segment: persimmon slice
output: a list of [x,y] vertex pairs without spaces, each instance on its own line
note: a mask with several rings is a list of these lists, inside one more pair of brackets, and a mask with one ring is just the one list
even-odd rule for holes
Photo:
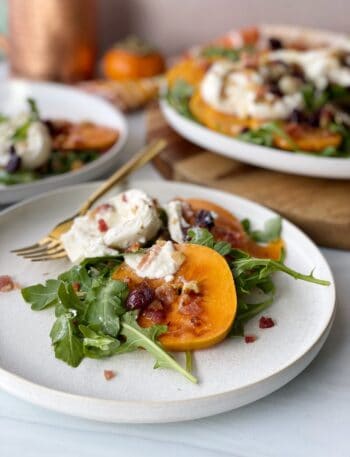
[[277,260],[281,257],[282,250],[284,246],[283,240],[280,239],[269,243],[265,245],[258,244],[247,236],[240,222],[234,215],[224,208],[207,200],[195,199],[186,199],[186,200],[194,211],[204,210],[213,212],[216,214],[215,225],[211,230],[214,237],[218,240],[232,242],[233,247],[241,249],[255,257],[264,258],[269,258]]
[[[186,282],[194,281],[199,286],[199,294],[191,298],[197,301],[195,310],[190,301],[188,309],[184,311],[180,301],[182,295],[176,295],[174,301],[167,307],[164,322],[168,327],[168,331],[159,338],[166,349],[173,351],[181,351],[203,349],[215,345],[224,339],[232,324],[236,314],[237,302],[235,287],[231,270],[223,257],[208,247],[190,244],[182,244],[175,247],[185,255],[185,260],[172,281],[167,283],[163,280],[146,280],[150,287],[155,288],[165,284],[170,287]],[[131,268],[124,264],[113,274],[113,279],[127,280],[131,290],[146,279],[139,278]],[[140,313],[139,324],[144,327],[154,324],[145,313]]]

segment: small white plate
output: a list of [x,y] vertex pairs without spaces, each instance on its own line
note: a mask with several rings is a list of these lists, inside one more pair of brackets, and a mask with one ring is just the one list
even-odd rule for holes
[[[18,290],[0,294],[0,387],[21,398],[50,409],[90,419],[112,422],[164,422],[186,420],[212,415],[239,407],[265,396],[284,385],[302,371],[318,353],[329,332],[335,309],[335,291],[331,271],[319,250],[303,233],[288,221],[283,221],[283,234],[287,247],[287,265],[307,274],[315,267],[315,276],[332,281],[330,288],[294,280],[280,273],[275,276],[277,290],[276,301],[266,313],[277,321],[276,327],[265,330],[258,329],[258,317],[248,325],[247,332],[258,336],[255,343],[247,344],[241,339],[230,339],[212,348],[196,352],[194,368],[200,382],[195,386],[175,372],[163,369],[152,370],[153,360],[144,350],[100,361],[87,358],[76,370],[55,359],[50,343],[49,332],[54,318],[52,309],[34,313],[23,300]],[[92,183],[54,191],[15,206],[0,214],[2,253],[0,260],[0,274],[9,274],[23,286],[44,281],[69,267],[68,261],[41,263],[30,263],[9,253],[10,249],[31,244],[46,233],[52,226],[72,213],[97,185]],[[261,227],[266,219],[276,216],[273,212],[247,200],[225,193],[190,185],[166,182],[141,181],[132,183],[133,187],[141,188],[162,202],[178,196],[204,198],[224,206],[240,218],[249,217],[256,227]],[[117,371],[116,378],[106,383],[103,374],[104,368]],[[183,354],[176,357],[183,362]]]
[[160,104],[163,113],[167,121],[173,129],[186,139],[202,147],[230,158],[234,159],[260,167],[293,174],[317,177],[339,179],[345,179],[350,178],[350,158],[332,158],[303,153],[296,153],[279,150],[275,148],[266,147],[244,142],[214,131],[198,123],[191,121],[178,113],[163,99]]
[[0,82],[0,113],[11,115],[15,115],[27,109],[26,99],[29,97],[34,98],[37,102],[39,110],[43,118],[60,119],[67,119],[73,121],[90,121],[119,130],[119,137],[117,142],[99,158],[86,165],[79,170],[37,180],[31,183],[7,186],[0,185],[0,204],[5,204],[17,201],[56,188],[82,182],[96,178],[111,169],[115,164],[116,157],[124,145],[128,134],[126,121],[124,115],[102,99],[65,85],[45,82],[35,82],[24,80],[13,79]]

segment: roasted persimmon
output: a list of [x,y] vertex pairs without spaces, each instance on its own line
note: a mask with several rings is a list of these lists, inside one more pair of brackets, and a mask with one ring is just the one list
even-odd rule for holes
[[292,140],[292,144],[287,138],[276,135],[274,140],[275,146],[285,150],[293,150],[295,145],[299,150],[309,152],[320,152],[328,147],[332,147],[336,148],[340,145],[342,138],[340,134],[335,132],[332,132],[326,129],[309,127],[310,126],[296,125],[293,124],[285,127],[286,132]]
[[[199,293],[189,299],[196,301],[186,305],[182,305],[183,294],[174,294],[174,301],[167,307],[164,322],[168,327],[168,331],[159,338],[166,349],[174,351],[181,351],[203,349],[215,345],[225,338],[234,320],[237,306],[237,301],[234,282],[231,270],[223,257],[208,247],[191,244],[181,244],[176,246],[177,250],[184,254],[185,260],[171,282],[166,282],[161,279],[146,280],[149,285],[155,289],[163,285],[178,290],[179,285],[194,282],[198,287]],[[146,279],[137,276],[133,270],[124,263],[113,273],[113,278],[127,281],[131,290],[136,287]],[[146,314],[141,313],[139,319],[139,324],[145,328],[155,323]]]
[[208,67],[207,62],[203,59],[197,59],[188,57],[181,60],[177,63],[169,70],[166,75],[167,82],[169,87],[171,87],[178,81],[184,81],[193,86],[197,87],[203,78]]
[[211,231],[217,240],[228,241],[235,247],[243,250],[255,257],[264,258],[279,259],[281,256],[282,250],[284,246],[283,240],[280,239],[265,245],[261,245],[250,239],[246,234],[241,223],[234,215],[224,208],[209,201],[198,199],[186,199],[186,200],[194,211],[204,210],[216,213],[215,224]]
[[72,123],[65,121],[53,121],[53,128],[57,127],[57,132],[53,134],[53,147],[62,150],[78,150],[87,149],[103,151],[111,147],[118,140],[119,133],[114,129],[89,122]]
[[189,105],[191,113],[195,116],[196,119],[206,126],[211,129],[230,136],[236,136],[241,133],[243,128],[256,128],[263,124],[261,120],[250,118],[243,118],[219,112],[204,101],[199,90],[196,90],[190,100]]
[[162,55],[153,48],[133,36],[118,44],[105,53],[102,59],[102,69],[105,76],[109,79],[122,81],[129,80],[152,77],[161,74],[165,71],[165,61]]

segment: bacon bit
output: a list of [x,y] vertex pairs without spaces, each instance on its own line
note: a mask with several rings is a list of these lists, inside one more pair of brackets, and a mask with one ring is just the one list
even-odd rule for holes
[[113,379],[116,375],[116,373],[114,371],[110,370],[104,370],[104,376],[107,381]]
[[104,219],[98,219],[98,228],[100,232],[106,232],[108,230],[108,226]]
[[97,212],[110,210],[114,210],[115,208],[114,209],[113,205],[106,203],[99,205],[96,209]]
[[137,264],[137,268],[141,270],[146,267],[152,262],[155,257],[157,257],[160,252],[162,244],[158,243],[157,243],[150,249],[148,251],[141,259],[138,265]]
[[16,286],[14,282],[10,276],[6,275],[2,275],[1,277],[0,275],[0,292],[7,292],[12,291],[15,287]]
[[250,344],[248,343],[252,343],[256,341],[257,337],[253,335],[247,335],[244,337],[245,343]]
[[79,292],[81,287],[80,283],[78,282],[73,282],[72,285],[72,287],[75,292]]
[[135,252],[139,250],[141,245],[139,244],[141,243],[135,242],[126,249],[125,252],[129,253],[130,252]]
[[202,298],[198,296],[196,297],[191,296],[193,295],[186,294],[182,294],[180,298],[179,304],[179,308],[178,308],[180,313],[186,315],[197,316],[201,313],[203,309],[201,305]]
[[262,316],[259,321],[259,328],[263,329],[270,328],[275,326],[275,323],[272,318],[268,317],[266,317]]
[[171,285],[165,284],[163,284],[155,289],[155,294],[156,298],[162,302],[165,306],[170,306],[175,300],[177,295],[174,289]]
[[127,197],[125,193],[123,193],[121,197],[122,201],[126,203],[128,202],[128,201]]

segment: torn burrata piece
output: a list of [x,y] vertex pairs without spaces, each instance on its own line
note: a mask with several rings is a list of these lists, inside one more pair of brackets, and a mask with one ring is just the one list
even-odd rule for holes
[[124,259],[126,263],[139,277],[153,279],[158,279],[163,278],[167,281],[171,281],[178,270],[186,258],[181,252],[175,249],[174,244],[170,241],[159,241],[144,253],[131,253],[125,254]]
[[148,241],[155,237],[161,226],[161,222],[155,201],[141,190],[133,189],[120,193],[84,216],[76,218],[70,230],[61,236],[61,240],[69,258],[74,263],[80,262],[85,258],[117,254],[119,250],[124,250],[135,244],[143,245]]

